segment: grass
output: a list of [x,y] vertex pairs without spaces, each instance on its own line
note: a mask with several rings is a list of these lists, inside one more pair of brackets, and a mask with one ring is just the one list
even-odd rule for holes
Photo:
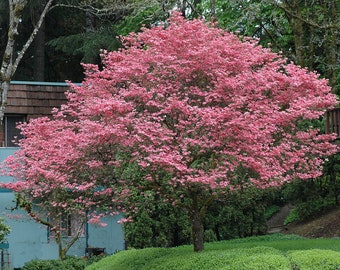
[[316,269],[331,270],[340,269],[340,239],[307,239],[293,235],[286,235],[276,234],[264,236],[209,243],[205,243],[205,251],[198,253],[193,253],[193,246],[182,246],[174,248],[151,248],[140,250],[132,250],[122,251],[114,255],[105,258],[98,262],[87,267],[86,270],[192,270],[200,269],[235,270],[266,270],[272,269],[293,270]]

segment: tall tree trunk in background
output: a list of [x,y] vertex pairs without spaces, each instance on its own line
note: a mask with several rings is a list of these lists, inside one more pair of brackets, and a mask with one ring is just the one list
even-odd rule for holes
[[[33,65],[34,63],[33,70],[33,80],[36,81],[45,81],[45,20],[44,20],[41,25],[34,40],[33,46],[34,45],[33,51],[34,57]],[[33,18],[32,22],[33,28],[40,15],[42,13],[43,9],[47,2],[47,0],[39,0],[35,5],[33,4],[31,8],[34,10],[32,10]]]
[[94,32],[95,30],[96,18],[94,14],[89,12],[86,12],[85,17],[86,15],[86,18],[85,23],[86,23],[85,27],[85,31],[88,32]]
[[34,62],[33,75],[33,79],[36,81],[41,81],[41,82],[45,81],[45,22],[43,22],[35,38],[34,45]]
[[[339,36],[338,32],[339,30],[334,27],[330,27],[332,28],[326,29],[325,40],[325,50],[326,62],[328,66],[327,69],[327,78],[329,79],[329,83],[335,93],[336,89],[337,72],[340,70],[337,70],[337,37]],[[336,23],[338,18],[337,14],[339,14],[340,10],[340,5],[339,1],[335,0],[330,0],[329,7],[325,6],[325,14],[327,10],[330,16],[328,18],[324,18],[328,20],[326,23],[333,25],[337,24]]]
[[216,14],[216,0],[210,0],[210,10],[211,8],[210,14],[213,22],[214,21],[217,19],[215,18]]
[[181,12],[183,17],[186,17],[187,1],[188,0],[178,0],[177,3],[178,6]]
[[308,42],[309,52],[307,56],[309,65],[312,66],[315,61],[315,57],[314,53],[315,49],[315,45],[314,41],[317,36],[316,32],[314,27],[308,26],[310,37]]
[[295,58],[296,64],[301,65],[299,66],[305,67],[307,63],[306,62],[306,51],[304,41],[305,36],[304,29],[304,25],[303,21],[297,18],[298,17],[301,17],[301,9],[298,1],[294,0],[295,1],[290,1],[290,5],[292,9],[292,13],[293,12],[298,16],[296,17],[288,16],[293,34],[294,38],[295,52]]

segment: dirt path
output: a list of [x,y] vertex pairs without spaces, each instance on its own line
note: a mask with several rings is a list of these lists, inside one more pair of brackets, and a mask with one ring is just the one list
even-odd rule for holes
[[285,205],[275,214],[269,219],[267,223],[268,229],[268,233],[276,233],[281,232],[284,228],[284,221],[288,215],[293,206],[290,205]]

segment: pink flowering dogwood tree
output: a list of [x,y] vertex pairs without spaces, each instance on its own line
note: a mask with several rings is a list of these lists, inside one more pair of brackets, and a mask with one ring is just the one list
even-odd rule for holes
[[[290,63],[279,55],[258,45],[255,40],[237,37],[233,34],[198,20],[187,21],[175,12],[167,24],[145,29],[140,33],[123,38],[124,49],[114,52],[102,52],[103,68],[92,65],[86,65],[86,78],[81,86],[74,85],[68,95],[69,102],[55,113],[52,120],[43,119],[37,120],[22,127],[26,138],[20,142],[21,148],[15,162],[25,168],[22,180],[12,184],[14,190],[27,192],[34,198],[42,198],[47,190],[60,188],[78,206],[73,209],[96,209],[102,197],[106,212],[110,204],[131,207],[131,194],[138,191],[147,197],[147,190],[151,189],[163,196],[165,200],[183,207],[191,221],[194,247],[195,252],[203,250],[203,218],[210,203],[224,190],[234,190],[252,185],[261,188],[281,185],[294,179],[308,179],[320,176],[324,157],[335,152],[335,147],[330,142],[334,136],[322,134],[315,128],[304,123],[321,118],[326,109],[337,105],[336,97],[331,93],[326,81],[314,73]],[[142,179],[132,181],[128,173],[122,173],[123,164],[138,166]],[[53,201],[54,197],[48,197],[44,201]],[[58,206],[65,207],[59,201]]]

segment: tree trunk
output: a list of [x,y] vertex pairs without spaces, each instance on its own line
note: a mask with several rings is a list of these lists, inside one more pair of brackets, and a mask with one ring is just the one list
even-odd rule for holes
[[188,207],[188,215],[191,223],[192,229],[192,239],[194,247],[194,252],[204,251],[204,228],[203,223],[206,212],[208,207],[214,200],[216,196],[213,195],[203,187],[198,185],[197,186],[193,185],[190,189],[187,190],[187,194],[190,199],[190,204]]
[[194,189],[189,191],[189,196],[191,199],[191,204],[189,210],[189,216],[192,228],[192,239],[194,247],[194,252],[196,252],[203,251],[204,247],[204,233],[203,218],[206,212],[206,204],[202,202],[198,190],[200,189]]
[[62,260],[66,259],[66,252],[64,248],[63,250],[62,236],[60,231],[58,232],[56,232],[56,238],[55,238],[58,245],[58,247],[59,259]]
[[306,65],[306,61],[305,44],[304,40],[305,36],[304,23],[301,19],[302,18],[300,2],[297,0],[284,0],[280,6],[285,11],[290,27],[292,31],[293,35],[295,50],[295,63],[303,67],[307,66]]
[[71,241],[67,242],[69,243],[65,243],[63,242],[63,238],[60,231],[57,234],[56,241],[58,245],[59,258],[60,260],[64,260],[66,259],[67,253],[71,246],[78,240],[79,236],[77,235],[72,237]]
[[291,25],[294,36],[295,53],[296,57],[296,64],[300,65],[300,66],[304,67],[306,66],[305,55],[304,36],[304,32],[303,23],[301,20],[297,19],[293,19],[292,21],[292,25]]
[[[87,217],[85,215],[83,219],[79,219],[79,223],[77,223],[77,230],[73,235],[72,233],[67,237],[63,239],[62,234],[62,228],[61,224],[58,225],[59,229],[59,230],[56,234],[56,241],[58,245],[59,257],[62,260],[66,259],[66,256],[68,251],[79,238],[80,235],[83,230],[83,226],[85,225],[87,221]],[[71,229],[71,228],[72,227],[68,228]]]
[[[327,71],[327,78],[329,79],[329,83],[332,88],[334,94],[336,92],[335,90],[337,82],[337,73],[336,75],[337,67],[337,47],[338,33],[337,29],[333,28],[331,28],[326,30],[325,37],[325,51],[326,61],[328,66]],[[337,17],[338,12],[337,12],[340,8],[340,4],[338,3],[337,5],[336,0],[332,0],[329,4],[330,13],[328,18],[326,15],[328,12],[326,14],[326,8],[328,7],[325,7],[325,19],[330,20],[331,24],[335,25],[337,21],[338,15]],[[325,24],[330,22],[326,21]]]
[[35,39],[34,54],[33,80],[38,81],[42,82],[45,81],[45,24],[43,23]]
[[216,0],[210,0],[210,7],[211,11],[210,12],[211,20],[213,21],[217,20],[215,19],[216,13]]
[[185,18],[186,16],[187,0],[178,0],[178,6],[180,9],[183,17]]
[[330,174],[329,175],[329,181],[333,187],[332,190],[333,196],[335,200],[335,204],[338,205],[339,205],[339,191],[338,186],[336,182],[337,182],[337,174],[334,170],[335,164],[332,165],[332,170]]
[[43,22],[35,38],[34,55],[33,79],[36,81],[41,81],[41,82],[45,81],[45,22]]
[[86,12],[86,20],[85,31],[89,33],[94,32],[95,32],[95,24],[96,18],[92,13],[88,12]]
[[215,226],[215,230],[214,230],[217,240],[217,241],[221,241],[221,239],[219,230],[219,226],[216,224]]
[[190,218],[191,218],[192,230],[192,236],[194,248],[194,252],[204,251],[204,234],[203,219],[201,215],[201,211],[197,208],[193,208],[195,209],[191,209]]

